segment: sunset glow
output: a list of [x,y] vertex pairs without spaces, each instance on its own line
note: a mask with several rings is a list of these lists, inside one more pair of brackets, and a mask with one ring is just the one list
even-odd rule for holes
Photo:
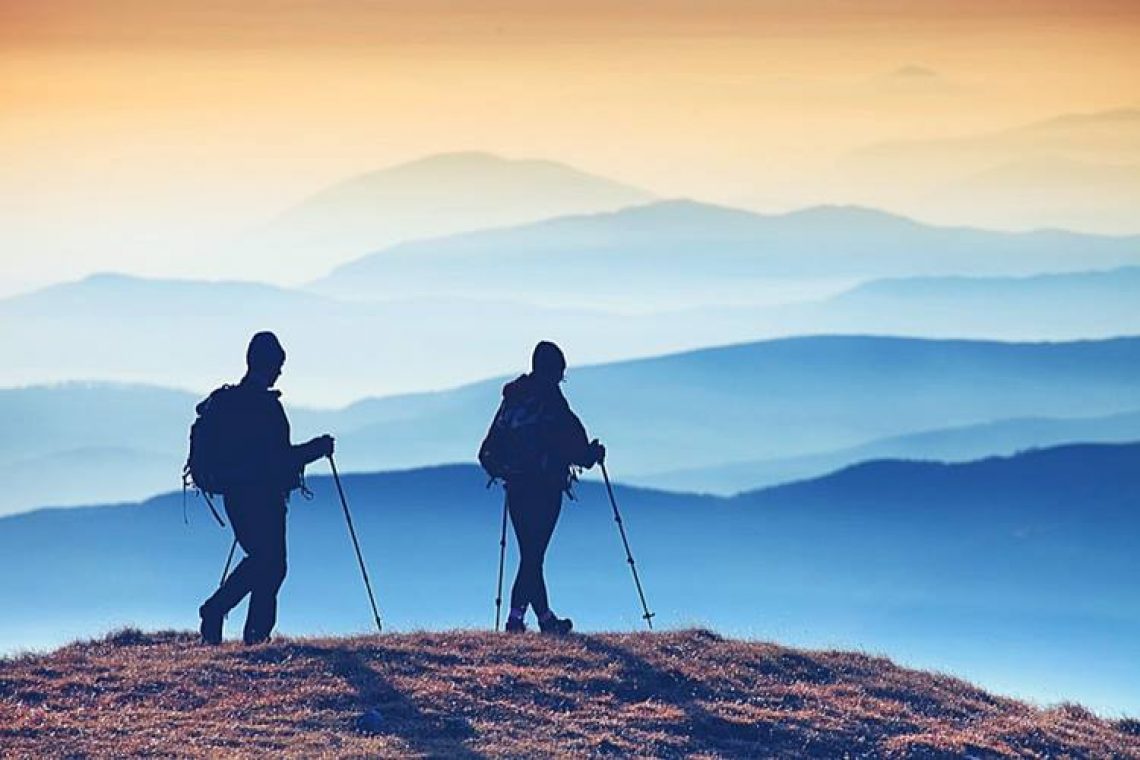
[[[857,202],[937,221],[1023,228],[1051,223],[1030,213],[989,213],[911,186],[932,171],[925,163],[849,175],[850,156],[880,143],[998,134],[1064,115],[1140,108],[1140,9],[1133,3],[986,2],[447,3],[441,2],[172,2],[47,0],[35,3],[4,3],[0,11],[2,98],[0,151],[6,286],[41,280],[45,261],[75,273],[103,268],[160,273],[181,268],[157,251],[192,237],[203,246],[253,227],[322,187],[361,172],[444,151],[473,149],[560,161],[668,196],[685,196],[762,210],[783,210],[821,202]],[[1135,171],[1140,162],[1139,117],[1123,127],[1081,136],[1081,161]],[[1088,213],[1061,224],[1103,232],[1134,232],[1122,213]],[[1118,206],[1134,203],[1136,183],[1129,180],[1117,192]]]

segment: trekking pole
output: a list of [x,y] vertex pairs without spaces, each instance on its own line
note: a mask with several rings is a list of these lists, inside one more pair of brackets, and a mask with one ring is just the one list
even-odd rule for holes
[[375,599],[354,527],[337,469],[332,454],[328,458],[347,524],[365,584],[374,618],[378,631],[382,631],[382,626]]
[[504,572],[505,555],[507,536],[508,503],[506,491],[504,487],[504,497],[501,533],[499,545],[500,547],[498,573],[497,593],[495,601],[496,608],[495,621],[495,631],[498,632],[500,623],[501,615],[502,592]]
[[614,517],[618,527],[627,557],[627,561],[631,569],[634,581],[644,614],[642,616],[651,631],[653,629],[652,620],[655,614],[649,611],[624,527],[604,461],[600,464],[610,502],[613,508]]
[[236,536],[231,545],[219,584],[219,588],[223,585],[229,574],[230,568],[234,557],[238,542]]
[[[219,589],[223,586],[228,576],[238,543],[236,536],[231,545],[219,584]],[[228,612],[222,616],[228,620]]]

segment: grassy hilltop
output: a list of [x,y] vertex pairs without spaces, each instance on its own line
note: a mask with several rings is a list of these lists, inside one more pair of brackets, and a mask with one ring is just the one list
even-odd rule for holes
[[0,754],[5,757],[218,756],[544,757],[555,756],[766,757],[1140,757],[1140,722],[1106,721],[1073,704],[1044,710],[990,694],[950,677],[901,668],[885,659],[850,653],[801,651],[768,644],[728,640],[702,630],[652,634],[606,634],[553,639],[532,635],[513,637],[482,632],[426,633],[320,639],[280,639],[264,646],[204,648],[186,633],[144,634],[130,630],[47,654],[0,660]]

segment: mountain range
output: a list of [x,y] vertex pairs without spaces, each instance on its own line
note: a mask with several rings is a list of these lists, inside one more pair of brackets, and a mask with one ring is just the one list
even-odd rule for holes
[[600,214],[566,217],[500,230],[487,230],[396,245],[344,265],[311,286],[315,291],[336,296],[372,299],[417,296],[472,296],[521,300],[547,304],[637,307],[755,302],[757,289],[766,281],[808,280],[838,282],[893,276],[940,275],[1022,275],[1119,267],[1140,264],[1140,237],[1108,237],[1053,231],[1006,233],[959,227],[935,227],[870,209],[854,207],[819,207],[781,215],[766,215],[679,199]]
[[[1131,412],[1140,407],[1140,389],[1134,381],[1140,357],[1140,339],[1022,344],[973,341],[937,341],[852,336],[794,338],[735,345],[631,361],[571,369],[564,390],[592,433],[608,442],[616,468],[625,476],[753,458],[786,457],[857,445],[888,436],[1025,416],[1089,417]],[[399,467],[443,461],[467,461],[485,431],[490,411],[497,405],[501,381],[493,380],[438,394],[389,398],[352,407],[361,422],[383,409],[388,417],[357,427],[342,438],[346,463],[354,450]]]
[[727,495],[821,476],[829,472],[869,460],[892,459],[961,462],[996,455],[1010,455],[1026,450],[1075,442],[1096,443],[1120,443],[1140,440],[1140,411],[1103,417],[1058,419],[1054,418],[1030,418],[1008,419],[953,428],[931,430],[880,439],[854,447],[797,457],[735,462],[717,466],[638,475],[632,482],[660,488]]
[[1043,226],[1113,233],[1135,232],[1135,207],[1140,197],[1140,108],[1122,108],[1098,112],[1067,114],[1005,130],[948,138],[886,142],[862,148],[845,157],[826,180],[835,196],[930,218],[949,219],[998,228],[1039,228]]
[[[332,407],[364,397],[454,386],[511,371],[525,363],[527,350],[541,339],[554,339],[566,348],[575,364],[609,362],[762,338],[811,334],[866,334],[1017,340],[1070,340],[1140,333],[1140,266],[1119,269],[1013,277],[919,277],[870,281],[822,299],[775,305],[706,304],[690,308],[607,311],[597,307],[566,307],[444,296],[367,302],[346,301],[299,290],[250,283],[154,280],[105,274],[0,301],[0,351],[8,358],[0,370],[0,383],[9,386],[61,382],[76,379],[150,384],[205,392],[241,368],[243,346],[254,331],[272,328],[282,337],[291,357],[286,372],[289,394],[303,403]],[[565,292],[590,297],[593,288],[576,285]],[[693,275],[693,294],[700,290],[700,276]]]
[[[1064,343],[1013,343],[835,336],[781,339],[570,369],[564,391],[592,433],[610,446],[613,470],[623,478],[729,491],[770,483],[774,472],[796,478],[852,463],[859,454],[967,458],[1062,442],[1067,435],[1114,441],[1130,433],[1131,418],[1099,421],[1080,419],[1133,414],[1140,408],[1140,338]],[[105,501],[138,497],[177,483],[195,402],[204,395],[147,388],[69,385],[0,391],[0,454],[12,469],[35,459],[34,468],[10,481],[23,486],[7,494],[4,511],[93,500],[79,495],[86,486]],[[444,391],[368,399],[333,411],[291,407],[295,441],[328,431],[337,435],[341,467],[359,471],[472,461],[508,375]],[[73,477],[79,449],[91,458],[80,472],[93,473],[88,486]],[[1065,418],[1053,427],[1017,422],[1017,418]],[[964,435],[945,429],[973,425],[968,445],[953,442]],[[936,441],[882,439],[931,432]],[[667,473],[696,469],[692,480],[675,480]],[[292,361],[305,362],[289,359],[281,386],[290,391]],[[740,463],[760,463],[743,478]],[[241,372],[215,380],[236,382]]]
[[655,197],[649,192],[552,161],[504,158],[493,154],[469,151],[438,154],[345,179],[320,191],[249,232],[234,244],[233,255],[270,260],[274,269],[261,278],[272,281],[309,279],[364,252],[408,240],[512,225],[571,214],[594,213],[649,202]]
[[917,335],[932,337],[983,337],[1018,340],[1049,339],[1059,340],[1140,333],[1140,310],[1136,296],[1140,293],[1140,266],[1108,270],[1041,274],[1022,277],[916,277],[869,281],[821,302],[790,305],[780,310],[780,318],[793,325],[796,332],[860,332]]

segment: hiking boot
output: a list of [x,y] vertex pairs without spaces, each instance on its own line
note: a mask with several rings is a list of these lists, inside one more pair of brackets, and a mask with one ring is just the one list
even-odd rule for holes
[[508,633],[524,633],[527,629],[526,625],[523,619],[510,617],[506,622],[504,630]]
[[268,642],[270,638],[269,633],[264,633],[257,631],[255,632],[247,632],[243,633],[243,641],[245,645],[250,646],[258,645]]
[[223,632],[224,614],[216,614],[204,605],[199,608],[200,624],[199,629],[202,643],[208,645],[212,646],[221,644],[223,639]]
[[572,620],[568,618],[559,618],[549,611],[546,615],[539,618],[539,627],[541,632],[545,634],[558,635],[564,635],[569,633],[573,628]]

